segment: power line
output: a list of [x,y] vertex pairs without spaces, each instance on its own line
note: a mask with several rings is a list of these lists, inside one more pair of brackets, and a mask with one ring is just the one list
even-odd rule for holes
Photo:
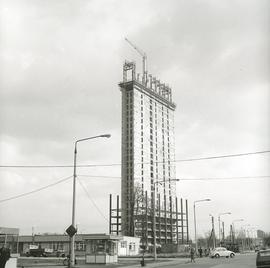
[[84,174],[80,174],[76,176],[80,177],[84,177],[95,178],[100,178],[115,179],[121,179],[121,177],[119,176],[111,176],[97,175],[93,175],[89,174],[91,175]]
[[[229,177],[213,177],[189,178],[180,178],[179,181],[197,181],[218,180],[229,180],[248,179],[269,178],[270,178],[270,175],[265,175],[261,176],[249,176]],[[0,203],[20,198],[46,189],[54,186],[68,180],[74,176],[69,176],[51,184],[44,186],[34,190],[4,199],[0,200]],[[87,175],[78,175],[78,177],[83,177],[100,178],[117,179],[121,179],[121,177],[111,176],[88,175]],[[91,201],[97,209],[98,211],[99,209],[89,195],[89,194],[86,189],[83,185],[79,179],[80,184],[83,188]],[[105,216],[101,213],[103,212],[99,211],[102,215],[104,218]]]
[[86,188],[80,180],[79,178],[79,181],[78,179],[79,183],[85,192],[87,196],[90,201],[95,207],[101,216],[108,222],[109,222],[109,221],[102,212],[91,197],[89,193]]
[[250,179],[255,179],[266,178],[270,178],[270,174],[269,176],[265,175],[267,176],[247,176],[231,177],[214,177],[210,178],[212,177],[196,178],[180,178],[180,181],[184,181],[182,180],[189,181],[196,181],[201,180],[199,181],[216,180],[218,181],[223,180],[233,180]]
[[4,199],[0,200],[0,204],[1,203],[12,200],[23,197],[28,195],[33,194],[40,191],[44,190],[48,188],[56,185],[66,181],[70,179],[71,178],[73,177],[71,176],[64,178],[58,181],[53,183],[39,188],[31,191],[29,192],[24,193],[14,196]]
[[[263,151],[249,152],[245,153],[233,154],[222,155],[203,157],[196,158],[192,158],[173,160],[169,160],[165,161],[168,162],[168,161],[173,163],[178,162],[189,162],[196,161],[209,160],[226,158],[237,157],[261,154],[270,153],[270,150],[265,150]],[[0,168],[72,168],[75,166],[71,165],[0,165]],[[104,167],[119,166],[122,164],[118,163],[113,163],[111,164],[93,164],[77,165],[77,167],[84,167],[88,168],[93,167]],[[150,164],[150,162],[137,162],[139,163],[134,163],[135,165],[138,164]],[[154,163],[163,163],[163,161],[154,161]]]
[[251,155],[260,154],[269,153],[270,151],[270,150],[266,150],[264,151],[250,152],[246,153],[232,154],[225,155],[213,156],[197,158],[185,159],[176,160],[175,162],[181,162],[196,161],[205,160],[218,159],[223,158],[238,157]]
[[[264,175],[260,176],[245,176],[227,177],[208,177],[190,178],[179,178],[179,181],[199,181],[216,180],[233,180],[250,179],[266,178],[270,178],[270,175]],[[121,177],[113,176],[108,176],[90,175],[77,175],[81,177],[97,178],[101,178],[116,179],[121,179]],[[136,179],[140,179],[140,177],[135,177]]]

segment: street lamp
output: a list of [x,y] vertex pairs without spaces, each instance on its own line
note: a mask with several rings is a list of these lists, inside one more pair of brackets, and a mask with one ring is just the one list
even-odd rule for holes
[[220,217],[223,215],[231,215],[231,212],[224,212],[226,213],[222,213],[218,214],[219,229],[219,243],[221,247],[221,228],[220,224],[221,220]]
[[255,237],[254,233],[255,229],[253,226],[252,228],[248,228],[249,245],[249,248],[253,247],[255,242]]
[[211,201],[211,199],[201,199],[203,200],[198,200],[194,201],[194,207],[193,205],[194,211],[194,224],[195,240],[195,251],[197,254],[197,241],[196,226],[196,205],[195,207],[196,203],[201,202],[207,201]]
[[246,228],[244,227],[249,227],[250,225],[251,224],[246,224],[241,226],[241,230],[243,231],[243,236],[244,238],[242,240],[242,247],[244,251],[244,247],[245,249],[247,245],[248,248],[248,244],[247,233],[248,232]]
[[[172,179],[170,180],[156,181],[153,183],[154,187],[153,192],[153,244],[154,258],[155,262],[157,260],[157,256],[156,237],[156,184],[162,184],[163,182],[170,181],[179,181],[179,179]],[[165,209],[166,211],[166,208]]]
[[235,229],[234,222],[237,222],[244,221],[244,219],[235,219],[237,220],[233,220],[232,224],[233,230],[233,242],[234,244],[235,236]]
[[[112,136],[109,134],[102,134],[104,135],[100,135],[86,138],[80,139],[75,141],[74,158],[74,163],[73,182],[73,193],[72,212],[72,225],[75,229],[75,212],[76,206],[75,208],[76,198],[76,172],[77,154],[77,144],[80,142],[92,139],[99,138],[109,138]],[[70,249],[71,252],[70,257],[70,264],[73,268],[75,264],[75,255],[74,248],[75,240],[75,236],[74,234],[71,238]]]

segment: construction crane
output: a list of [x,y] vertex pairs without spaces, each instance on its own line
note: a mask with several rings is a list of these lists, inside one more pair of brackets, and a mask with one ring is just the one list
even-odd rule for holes
[[147,71],[147,67],[146,63],[147,59],[146,53],[139,48],[135,45],[129,40],[126,38],[124,39],[139,53],[142,57],[142,66],[143,80],[143,84],[146,85],[147,78],[146,76]]

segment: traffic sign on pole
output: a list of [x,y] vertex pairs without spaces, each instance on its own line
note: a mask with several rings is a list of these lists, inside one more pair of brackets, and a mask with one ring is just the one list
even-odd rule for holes
[[72,237],[76,234],[77,230],[73,225],[71,225],[66,229],[66,233],[71,237]]

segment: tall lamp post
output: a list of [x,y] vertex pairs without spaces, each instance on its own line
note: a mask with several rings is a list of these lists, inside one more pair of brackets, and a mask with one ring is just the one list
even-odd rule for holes
[[216,248],[216,237],[215,233],[214,220],[214,216],[210,214],[208,215],[211,217],[212,229],[212,233],[211,231],[212,234],[213,248]]
[[221,221],[221,216],[224,215],[231,215],[231,212],[224,212],[226,213],[222,213],[218,214],[219,229],[219,243],[221,247],[221,225],[220,227],[221,223],[220,225]]
[[250,234],[250,237],[249,242],[250,240],[249,246],[250,248],[253,247],[255,242],[255,238],[254,234],[255,228],[254,227],[250,228],[247,230],[251,232],[247,234]]
[[[170,181],[179,181],[179,179],[173,179],[171,180],[156,181],[152,184],[154,185],[153,194],[153,244],[154,258],[155,262],[157,259],[157,253],[156,236],[156,184],[162,184],[163,182]],[[166,208],[165,209],[166,211]]]
[[[74,158],[74,163],[73,182],[73,193],[72,212],[72,225],[75,229],[75,215],[76,205],[75,207],[76,201],[76,177],[77,177],[76,173],[77,155],[77,144],[80,142],[92,139],[99,138],[109,138],[112,136],[109,134],[102,134],[104,135],[100,135],[86,138],[80,139],[75,141]],[[70,263],[71,267],[74,267],[75,263],[75,253],[74,248],[75,240],[75,236],[74,234],[71,238],[70,249]]]
[[198,200],[194,201],[194,207],[193,205],[194,215],[194,224],[195,240],[195,251],[197,254],[197,240],[196,225],[196,203],[201,202],[207,201],[211,201],[211,199],[201,199],[203,200]]
[[235,240],[235,227],[234,223],[237,222],[244,221],[244,219],[237,219],[232,222],[232,225],[233,229],[232,227],[233,231],[232,229],[233,233],[232,235],[233,239],[233,244]]
[[248,247],[248,242],[247,244],[248,240],[245,238],[247,238],[246,236],[247,232],[246,227],[248,227],[251,225],[249,224],[245,224],[247,225],[242,225],[241,227],[241,231],[242,229],[244,239],[242,239],[242,245],[243,251],[247,245]]

